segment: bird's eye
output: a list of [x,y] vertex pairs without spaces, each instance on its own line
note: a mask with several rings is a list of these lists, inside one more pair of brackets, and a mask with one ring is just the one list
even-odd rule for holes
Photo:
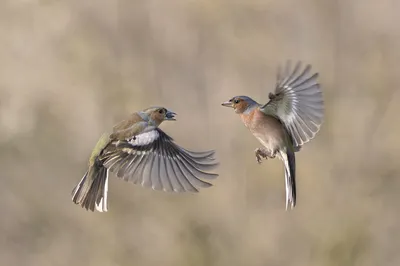
[[158,112],[161,114],[165,113],[164,112],[164,109],[160,109]]
[[238,104],[240,101],[240,99],[235,99],[234,102],[236,104]]

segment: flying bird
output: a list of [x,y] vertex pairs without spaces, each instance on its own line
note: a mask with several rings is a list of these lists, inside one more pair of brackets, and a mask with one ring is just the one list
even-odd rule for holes
[[119,178],[145,187],[168,192],[198,192],[200,188],[207,188],[213,185],[203,180],[215,179],[219,174],[206,172],[217,165],[214,158],[214,151],[195,152],[187,150],[175,143],[173,139],[158,127],[164,121],[174,121],[176,113],[161,107],[152,107],[132,114],[126,119],[114,126],[111,134],[104,134],[97,143],[90,157],[88,169],[81,180],[72,191],[72,199],[74,203],[79,205],[87,210],[103,212],[108,211],[107,193],[108,189],[108,180],[110,171],[116,174]]
[[239,114],[243,123],[259,141],[263,147],[255,149],[255,154],[257,162],[261,164],[262,158],[268,159],[277,157],[283,161],[285,172],[286,206],[286,210],[293,209],[296,205],[296,173],[295,152],[299,151],[303,145],[313,139],[320,129],[324,116],[324,103],[321,90],[318,81],[318,73],[310,74],[311,68],[311,64],[302,69],[300,61],[292,68],[290,62],[287,62],[283,71],[279,67],[274,93],[269,93],[269,101],[265,104],[259,104],[254,100],[247,96],[236,96],[221,105],[233,108],[237,114]]

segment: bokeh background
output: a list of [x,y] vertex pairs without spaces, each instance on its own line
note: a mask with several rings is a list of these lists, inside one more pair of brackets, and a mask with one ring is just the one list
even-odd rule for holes
[[[238,266],[293,265],[300,266],[363,265],[400,265],[400,186],[398,156],[399,151],[400,49],[400,0],[370,0],[336,1],[322,0],[242,1],[220,0],[187,1],[179,0],[160,1],[2,0],[0,7],[0,264],[19,266],[93,265]],[[126,115],[152,105],[163,105],[178,113],[178,122],[162,124],[162,128],[186,148],[196,150],[216,149],[220,165],[214,186],[197,194],[170,194],[144,189],[113,177],[110,182],[109,213],[89,213],[71,202],[70,193],[86,170],[88,156],[98,137]],[[264,103],[274,86],[277,66],[288,59],[312,63],[314,70],[319,72],[326,105],[325,122],[319,134],[297,154],[298,206],[293,212],[285,212],[283,165],[274,159],[257,166],[253,152],[259,145],[231,110],[219,105],[234,95],[249,95]]]

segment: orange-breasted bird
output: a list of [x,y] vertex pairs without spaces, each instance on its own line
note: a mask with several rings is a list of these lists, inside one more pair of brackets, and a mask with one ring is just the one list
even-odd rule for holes
[[201,179],[215,179],[219,174],[205,172],[217,165],[213,156],[215,151],[194,152],[184,149],[175,143],[172,138],[158,127],[164,121],[175,121],[175,113],[163,107],[152,107],[132,114],[128,118],[115,125],[111,134],[104,134],[97,143],[90,157],[88,170],[72,192],[72,198],[73,202],[88,210],[103,212],[108,210],[107,194],[109,171],[114,172],[116,176],[130,182],[154,189],[170,192],[198,192],[200,188],[206,188],[213,185]]
[[275,158],[276,156],[284,162],[285,174],[286,202],[286,210],[290,207],[292,210],[296,204],[296,176],[295,153],[299,151],[301,147],[315,137],[323,121],[324,113],[324,103],[320,86],[317,81],[318,73],[310,75],[311,66],[307,65],[304,69],[300,68],[302,63],[298,62],[293,69],[288,61],[283,72],[279,69],[274,93],[270,93],[268,103],[261,105],[249,97],[245,96],[237,96],[221,104],[226,107],[232,107],[236,113],[240,115],[242,121],[249,130],[259,141],[263,147],[255,150],[255,155],[258,163],[261,163],[261,158]]

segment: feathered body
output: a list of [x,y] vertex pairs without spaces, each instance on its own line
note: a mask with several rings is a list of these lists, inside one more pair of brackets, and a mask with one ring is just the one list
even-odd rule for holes
[[104,134],[96,145],[89,160],[89,169],[72,192],[73,202],[80,205],[87,210],[104,212],[108,210],[107,194],[109,171],[113,172],[120,178],[127,181],[157,190],[180,192],[198,192],[200,188],[206,188],[212,185],[201,179],[214,179],[219,175],[205,172],[216,166],[213,156],[214,151],[198,152],[189,151],[179,146],[164,132],[157,127],[165,120],[175,120],[174,113],[162,107],[153,107],[132,114],[129,118],[117,124],[111,134]]
[[300,73],[301,64],[299,62],[292,70],[290,63],[288,63],[283,74],[280,70],[278,74],[275,92],[269,94],[270,101],[262,106],[248,96],[236,96],[221,105],[234,108],[235,112],[239,114],[243,123],[259,141],[263,147],[255,150],[257,161],[261,164],[261,157],[266,158],[275,158],[276,156],[284,162],[285,172],[286,202],[286,209],[295,207],[296,203],[296,182],[295,159],[295,152],[299,151],[302,146],[313,138],[319,130],[323,120],[324,109],[322,95],[318,81],[317,83],[318,74],[309,75],[311,68],[310,64],[303,69]]

